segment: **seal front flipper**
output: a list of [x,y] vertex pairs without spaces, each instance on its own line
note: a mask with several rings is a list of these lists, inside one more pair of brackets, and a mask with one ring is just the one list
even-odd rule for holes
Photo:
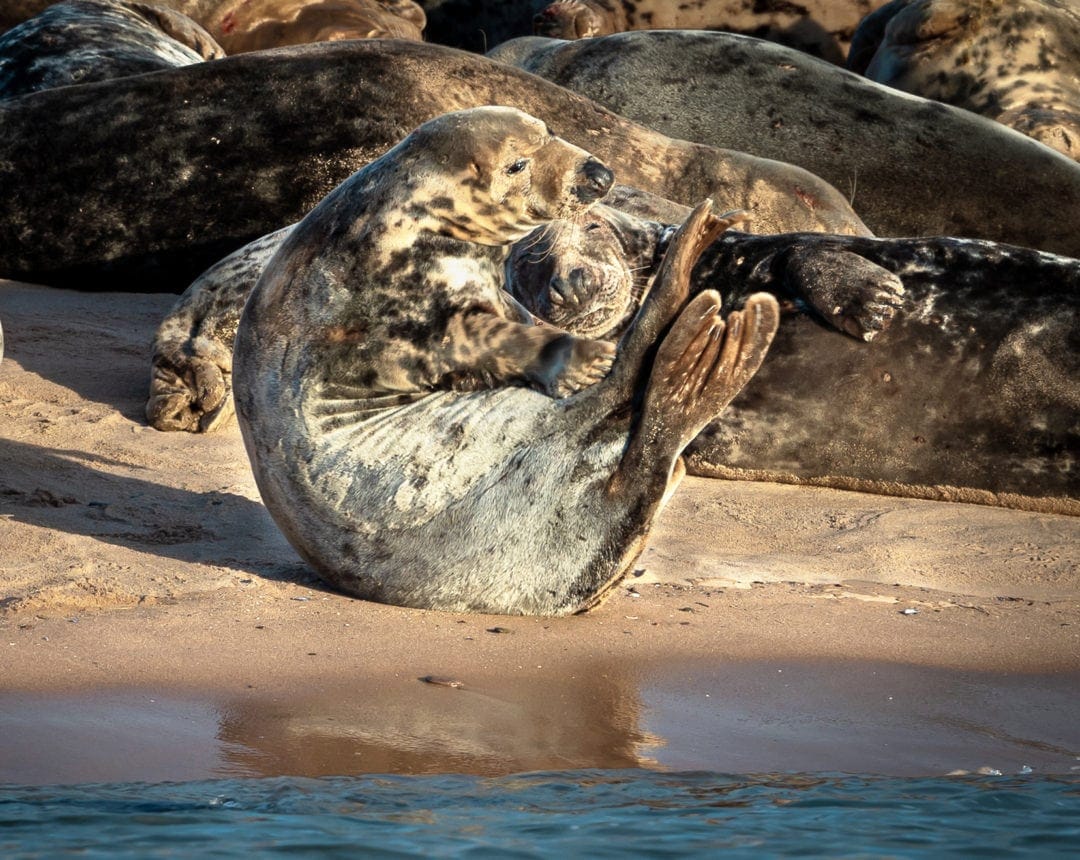
[[894,273],[851,251],[807,245],[794,247],[785,257],[784,286],[802,298],[828,322],[836,328],[864,341],[870,341],[889,326],[902,305],[905,291],[901,279]]

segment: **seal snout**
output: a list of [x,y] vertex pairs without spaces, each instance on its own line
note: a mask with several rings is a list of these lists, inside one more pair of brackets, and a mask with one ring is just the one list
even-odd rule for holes
[[614,173],[602,163],[594,159],[590,159],[583,164],[582,172],[586,181],[574,187],[574,193],[582,203],[592,203],[606,195],[614,182]]

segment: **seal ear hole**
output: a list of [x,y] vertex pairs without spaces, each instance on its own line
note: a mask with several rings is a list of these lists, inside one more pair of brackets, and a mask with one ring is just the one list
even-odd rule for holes
[[517,160],[506,169],[506,173],[509,175],[514,175],[524,170],[528,163],[528,160],[523,158]]
[[598,229],[602,226],[599,222],[591,222],[586,225],[585,229],[588,233],[588,231],[592,231]]

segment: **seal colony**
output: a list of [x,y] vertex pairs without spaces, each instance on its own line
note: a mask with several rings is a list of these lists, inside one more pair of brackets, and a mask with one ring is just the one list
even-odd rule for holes
[[964,3],[953,0],[894,0],[860,23],[848,67],[874,81],[978,113],[1034,138],[1080,162],[1080,6],[1073,0],[982,0]]
[[[841,190],[870,229],[878,236],[948,235],[992,240],[1080,258],[1080,165],[1020,134],[967,111],[908,96],[782,46],[732,34],[683,31],[640,31],[572,42],[531,38],[509,41],[489,53],[493,58],[515,65],[594,100],[621,115],[673,137],[748,152],[799,165]],[[620,175],[621,183],[644,187]]]
[[[739,390],[762,361],[779,320],[773,298],[756,295],[723,323],[718,294],[706,291],[687,304],[687,276],[699,250],[729,223],[701,205],[676,235],[653,290],[624,341],[609,375],[591,385],[612,354],[554,329],[539,335],[500,294],[505,245],[553,217],[586,208],[611,180],[587,153],[551,135],[542,121],[506,109],[483,108],[435,119],[336,189],[294,229],[267,267],[245,309],[237,334],[235,376],[237,414],[261,494],[274,519],[298,552],[331,584],[359,597],[413,607],[520,614],[566,614],[597,603],[640,553],[652,522],[682,473],[677,460],[683,448]],[[585,387],[574,396],[556,399],[540,391],[560,393]]]
[[864,235],[870,232],[836,189],[804,169],[774,161],[674,140],[621,117],[556,85],[489,59],[423,43],[363,39],[286,48],[87,85],[49,90],[0,103],[0,191],[8,202],[0,218],[0,276],[89,289],[183,290],[202,270],[252,239],[299,219],[346,176],[385,152],[412,128],[448,111],[490,104],[512,105],[546,121],[560,136],[597,154],[624,182],[689,205],[711,195],[728,208],[749,210],[761,232],[802,230]]

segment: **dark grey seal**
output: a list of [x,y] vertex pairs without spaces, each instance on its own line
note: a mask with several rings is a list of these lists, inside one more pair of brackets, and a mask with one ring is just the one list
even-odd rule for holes
[[67,0],[45,10],[40,14],[0,36],[0,100],[46,89],[104,80],[183,66],[223,57],[225,52],[204,29],[183,15],[158,6],[125,0]]
[[491,52],[493,57],[531,71],[601,103],[620,114],[672,136],[798,164],[829,181],[848,196],[853,206],[875,234],[887,236],[952,235],[993,240],[1080,258],[1080,166],[1020,134],[969,112],[899,93],[801,53],[752,38],[728,34],[684,31],[631,32],[569,43],[535,38],[514,40]]
[[[237,415],[263,501],[290,542],[327,582],[358,597],[420,608],[518,614],[562,614],[590,608],[625,574],[644,545],[651,524],[682,474],[678,457],[687,443],[717,415],[759,366],[778,323],[777,303],[769,296],[750,296],[745,309],[720,320],[718,294],[706,290],[687,304],[687,276],[699,249],[727,224],[701,205],[674,239],[655,287],[623,343],[609,375],[590,385],[601,354],[564,332],[531,324],[501,292],[506,246],[543,222],[584,209],[611,180],[587,153],[550,134],[542,122],[512,110],[484,107],[435,119],[337,188],[293,230],[268,265],[246,307],[237,333],[234,374]],[[577,377],[566,389],[556,384],[569,370]],[[593,368],[582,375],[573,370],[583,357]]]
[[514,106],[544,120],[562,137],[597,154],[625,182],[690,205],[711,195],[725,208],[750,210],[757,231],[814,230],[842,233],[869,232],[838,191],[805,170],[778,162],[675,140],[627,120],[556,85],[492,60],[443,47],[404,41],[362,40],[277,49],[105,82],[39,92],[0,103],[0,194],[6,202],[0,217],[0,276],[80,288],[182,290],[200,271],[252,239],[299,219],[348,174],[379,156],[422,122],[453,110],[490,104]]

